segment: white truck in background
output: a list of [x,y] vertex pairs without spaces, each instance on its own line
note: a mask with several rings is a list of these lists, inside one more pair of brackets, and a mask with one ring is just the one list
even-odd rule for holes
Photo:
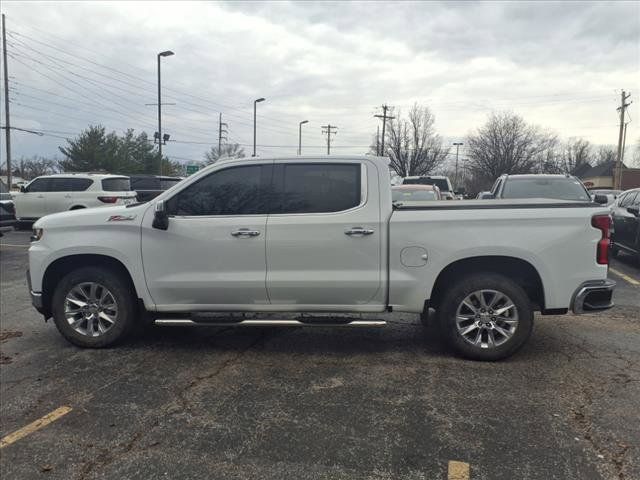
[[[426,315],[431,307],[448,343],[460,354],[472,359],[497,360],[513,354],[530,337],[535,309],[545,314],[577,313],[611,308],[614,283],[607,278],[610,220],[608,209],[592,203],[545,200],[434,201],[427,205],[392,204],[388,159],[365,156],[259,158],[221,161],[198,172],[147,203],[47,215],[35,223],[29,255],[29,286],[34,306],[47,318],[52,317],[63,337],[82,347],[105,347],[124,339],[137,323],[148,322],[169,325],[308,325],[363,326],[384,324],[384,320],[366,320],[357,314],[397,311]],[[295,312],[294,318],[272,318],[276,312]],[[354,317],[330,317],[334,313],[354,313]]]

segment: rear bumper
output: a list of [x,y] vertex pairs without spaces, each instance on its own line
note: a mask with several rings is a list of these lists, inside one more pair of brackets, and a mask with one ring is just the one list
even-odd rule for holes
[[576,314],[588,312],[605,310],[613,307],[614,305],[612,298],[616,283],[611,280],[607,279],[605,280],[596,280],[584,282],[576,291],[573,296],[572,307],[572,311]]

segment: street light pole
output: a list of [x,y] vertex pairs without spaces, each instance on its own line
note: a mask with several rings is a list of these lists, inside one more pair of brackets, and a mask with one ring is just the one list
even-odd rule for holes
[[158,147],[160,168],[160,175],[162,175],[162,139],[161,112],[161,57],[165,57],[170,56],[175,54],[170,50],[158,53],[157,58],[157,70],[158,102]]
[[256,107],[257,103],[265,101],[265,98],[259,98],[255,100],[254,99],[254,103],[253,134],[253,152],[252,157],[256,157]]
[[299,143],[298,154],[300,157],[301,153],[301,131],[302,125],[308,123],[308,120],[304,120],[299,123]]
[[454,142],[453,145],[456,146],[456,162],[455,167],[454,184],[454,188],[458,190],[458,185],[457,181],[458,175],[458,159],[459,147],[463,145],[463,143],[461,142]]

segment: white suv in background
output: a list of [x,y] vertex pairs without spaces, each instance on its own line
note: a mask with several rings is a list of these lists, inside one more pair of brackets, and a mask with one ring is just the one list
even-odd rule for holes
[[63,211],[95,207],[127,204],[136,202],[136,192],[131,190],[128,177],[108,174],[74,173],[69,173],[37,177],[21,189],[20,193],[13,194],[16,211],[16,216],[19,222],[32,222],[46,215]]

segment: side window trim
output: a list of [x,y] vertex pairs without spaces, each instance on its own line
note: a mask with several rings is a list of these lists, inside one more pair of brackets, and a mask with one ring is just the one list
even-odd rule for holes
[[[265,186],[273,187],[274,177],[273,171],[274,173],[273,161],[269,162],[240,164],[233,164],[217,170],[213,171],[192,183],[188,184],[168,198],[164,200],[165,205],[181,193],[212,175],[215,175],[229,169],[254,166],[262,167],[269,169],[264,176],[268,179],[265,183]],[[179,215],[170,213],[167,215],[171,218],[186,219],[220,218],[247,217],[268,217],[271,206],[269,201],[265,213],[247,214],[228,214],[214,215]]]
[[348,209],[330,212],[288,213],[273,212],[273,204],[269,205],[269,216],[292,216],[329,215],[344,214],[364,207],[368,200],[368,185],[367,166],[366,162],[309,162],[301,162],[297,160],[293,161],[282,161],[274,163],[272,184],[275,190],[276,198],[283,193],[284,183],[284,165],[320,165],[325,164],[329,165],[334,164],[352,164],[356,163],[360,165],[360,200],[359,204]]

